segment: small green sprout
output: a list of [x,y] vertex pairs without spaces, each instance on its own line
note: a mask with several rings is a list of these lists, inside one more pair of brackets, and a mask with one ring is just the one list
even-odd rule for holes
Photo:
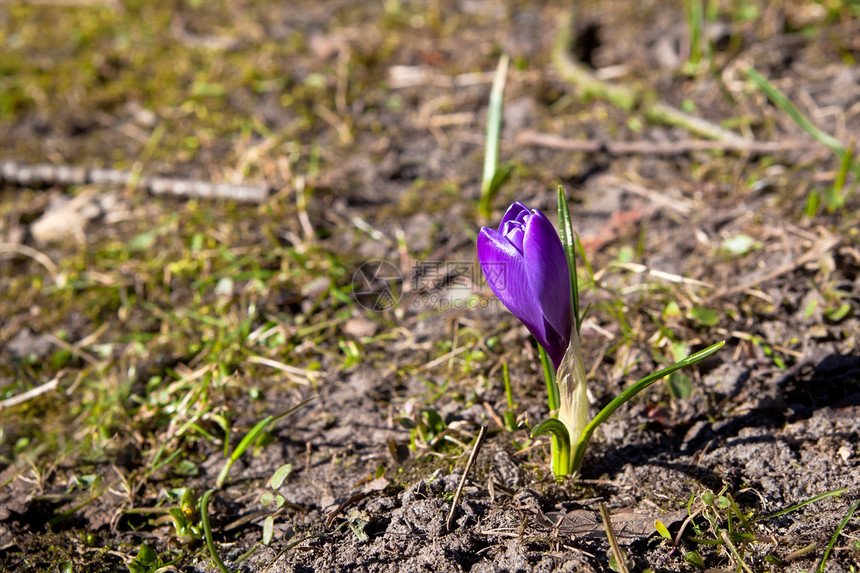
[[157,552],[144,543],[141,545],[137,555],[131,561],[126,564],[129,573],[154,573],[166,566]]
[[504,422],[506,430],[510,432],[515,431],[517,427],[515,411],[516,405],[513,398],[510,381],[508,366],[506,361],[503,365],[503,377],[504,385],[507,401],[507,409],[504,413]]
[[181,495],[179,505],[168,508],[168,514],[174,529],[175,535],[183,545],[188,545],[197,542],[201,537],[202,533],[198,508],[198,500],[192,488],[181,488],[175,492]]
[[421,447],[430,447],[434,440],[446,430],[447,426],[438,412],[431,408],[417,410],[410,416],[408,415],[398,418],[398,422],[405,428],[410,430],[410,449],[416,451]]
[[[675,545],[679,544],[688,525],[692,527],[694,534],[686,539],[703,547],[722,547],[734,562],[736,570],[751,573],[753,569],[748,562],[755,557],[754,544],[761,543],[771,544],[773,539],[756,531],[757,524],[792,512],[822,499],[843,494],[848,488],[837,489],[820,494],[784,509],[768,515],[754,517],[741,509],[726,485],[717,493],[707,490],[702,491],[699,495],[693,494],[687,506],[688,517],[682,526],[675,540]],[[795,559],[807,555],[816,549],[816,543],[811,543],[780,558],[770,552],[763,557],[764,561],[782,568]],[[685,561],[700,569],[706,569],[705,561],[698,551],[693,550],[685,554]],[[856,508],[856,503],[831,540],[831,545]],[[829,547],[823,555],[818,571],[822,571],[829,552]],[[703,518],[706,525],[702,524],[701,519],[697,522],[696,518]]]
[[263,531],[262,544],[268,546],[272,539],[274,532],[274,520],[276,515],[286,503],[285,498],[277,491],[291,473],[293,468],[291,464],[284,464],[275,471],[270,478],[268,484],[271,490],[261,494],[260,501],[262,505],[270,505],[274,504],[276,508],[275,513],[270,514],[264,519],[263,526]]

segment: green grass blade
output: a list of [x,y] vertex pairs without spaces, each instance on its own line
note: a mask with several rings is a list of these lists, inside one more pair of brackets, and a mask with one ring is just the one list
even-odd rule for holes
[[235,462],[247,449],[256,438],[260,436],[274,419],[274,416],[268,416],[256,424],[248,434],[246,434],[239,444],[234,450],[230,457],[227,461],[216,479],[216,488],[221,488],[232,466]]
[[[788,98],[764,77],[753,68],[748,68],[745,72],[746,77],[753,81],[760,90],[765,93],[772,103],[789,116],[798,126],[812,137],[832,150],[842,161],[847,153],[843,145],[833,137],[817,128]],[[852,169],[856,175],[860,176],[860,165],[855,164]]]
[[517,426],[515,413],[514,411],[515,407],[510,380],[508,366],[507,362],[504,362],[502,371],[503,373],[503,380],[507,401],[507,405],[508,407],[504,414],[504,418],[505,428],[510,432],[516,431]]
[[312,396],[296,405],[284,412],[276,416],[268,416],[256,424],[244,437],[234,450],[230,457],[227,461],[216,479],[216,488],[221,489],[232,466],[238,458],[242,456],[251,444],[255,442],[266,430],[270,425],[275,423],[287,416],[293,413],[316,398],[316,396]]
[[211,557],[213,561],[222,573],[229,573],[229,571],[219,556],[212,537],[212,533],[208,513],[208,509],[209,499],[214,490],[210,489],[202,496],[200,504],[200,511],[205,541]]
[[622,405],[657,381],[682,368],[695,364],[713,354],[724,345],[726,341],[721,341],[710,346],[705,349],[687,357],[669,367],[643,378],[625,390],[598,413],[586,426],[574,450],[572,464],[572,471],[578,470],[584,456],[585,451],[593,433],[598,426],[605,421]]
[[830,553],[837,539],[860,504],[860,499],[852,505],[847,514],[836,530],[827,546],[817,569],[817,573],[824,573],[825,569],[824,568]]
[[722,531],[721,536],[725,545],[729,550],[735,559],[738,566],[748,573],[753,573],[749,566],[744,561],[743,557],[733,543],[728,531]]
[[502,179],[496,177],[498,160],[503,101],[503,95],[509,60],[508,54],[502,54],[494,78],[489,100],[485,154],[479,211],[482,216],[486,218],[490,217],[492,198]]
[[832,212],[836,209],[844,207],[846,199],[846,195],[844,191],[848,171],[850,170],[854,157],[855,150],[854,145],[854,140],[841,160],[840,167],[835,180],[833,186],[825,190],[825,199],[827,203],[828,211]]
[[840,488],[823,493],[779,511],[768,515],[750,520],[751,523],[767,520],[787,514],[815,502],[828,497],[840,495],[847,491],[849,488]]
[[576,238],[574,234],[566,196],[563,187],[559,185],[558,190],[558,207],[559,225],[561,233],[561,238],[568,264],[568,268],[570,273],[571,289],[571,299],[573,315],[577,333],[580,333],[581,321],[578,293],[579,293],[575,252],[576,248]]
[[[734,512],[743,527],[747,530],[748,534],[754,536],[755,533],[748,519],[744,515],[740,508],[734,499],[730,494],[726,493],[726,496],[730,503],[731,510]],[[731,516],[731,512],[729,512],[729,516]]]
[[701,61],[702,55],[702,44],[704,20],[704,0],[685,0],[685,6],[686,10],[689,39],[689,63],[696,65]]

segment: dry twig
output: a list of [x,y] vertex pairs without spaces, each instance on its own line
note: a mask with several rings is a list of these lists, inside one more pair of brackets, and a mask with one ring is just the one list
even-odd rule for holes
[[814,141],[794,140],[767,142],[732,139],[726,140],[697,140],[689,139],[667,142],[641,141],[587,141],[570,139],[551,134],[526,130],[516,134],[515,145],[537,146],[566,151],[589,153],[604,153],[610,155],[662,155],[673,156],[698,151],[725,151],[743,153],[755,153],[768,154],[799,149],[805,149],[817,146]]
[[621,573],[629,573],[629,570],[627,566],[625,556],[619,545],[613,530],[610,518],[605,505],[602,501],[599,504],[599,508],[609,543],[615,559],[617,570]]
[[56,389],[59,383],[59,377],[55,377],[55,378],[46,383],[27,391],[12,397],[6,399],[0,402],[0,411],[6,408],[18,405],[28,401],[38,396],[54,390]]
[[[7,160],[0,164],[0,181],[21,186],[40,185],[52,185],[67,186],[91,184],[124,186],[135,180],[137,174],[130,171],[97,168],[91,169],[66,165],[40,164],[29,165]],[[176,196],[234,200],[240,202],[261,203],[268,197],[270,189],[266,184],[247,185],[157,177],[140,177],[135,186],[155,195],[172,195]]]
[[469,473],[479,452],[487,432],[487,426],[482,426],[476,440],[475,445],[469,458],[452,502],[451,508],[446,521],[446,528],[448,532],[452,531],[455,513]]

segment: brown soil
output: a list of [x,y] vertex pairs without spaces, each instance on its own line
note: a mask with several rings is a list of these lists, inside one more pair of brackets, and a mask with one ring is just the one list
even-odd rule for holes
[[[144,542],[182,571],[216,571],[198,534],[179,540],[169,522],[126,511],[162,505],[170,488],[211,489],[224,463],[223,430],[208,412],[198,423],[212,438],[178,439],[169,416],[152,412],[168,381],[204,366],[208,322],[186,324],[182,338],[158,338],[181,321],[159,315],[197,306],[195,276],[139,278],[146,261],[172,256],[198,233],[215,238],[211,246],[250,253],[266,287],[204,298],[214,316],[233,321],[234,309],[255,305],[248,332],[272,322],[286,331],[284,346],[268,348],[277,361],[316,372],[309,382],[251,365],[241,349],[216,361],[233,380],[206,396],[231,423],[231,449],[255,423],[315,394],[317,399],[271,427],[267,443],[240,458],[209,507],[217,549],[230,570],[284,572],[493,572],[608,571],[611,553],[597,503],[605,502],[631,570],[693,571],[684,555],[696,550],[713,572],[741,568],[716,528],[751,535],[733,542],[747,570],[812,571],[860,492],[860,248],[857,189],[842,207],[805,214],[811,193],[824,197],[836,180],[841,162],[768,101],[741,73],[750,64],[777,85],[816,126],[848,146],[860,129],[860,46],[855,3],[761,2],[757,18],[722,18],[714,28],[714,71],[684,74],[685,15],[673,3],[616,1],[579,3],[574,55],[615,84],[652,89],[654,97],[755,140],[804,143],[778,152],[575,153],[514,142],[527,129],[578,140],[676,142],[696,138],[681,127],[666,127],[599,99],[581,99],[550,62],[561,5],[481,2],[299,2],[262,8],[234,1],[181,9],[164,27],[199,66],[223,66],[228,94],[159,104],[149,87],[110,88],[152,65],[107,53],[83,79],[56,64],[76,56],[38,43],[16,48],[72,83],[46,80],[0,116],[0,160],[128,169],[140,158],[146,174],[205,180],[263,182],[275,189],[261,205],[156,196],[109,186],[34,186],[8,180],[0,190],[0,243],[17,247],[0,258],[0,382],[5,400],[58,375],[59,390],[0,411],[0,569],[12,571],[121,570]],[[628,384],[670,362],[674,343],[696,350],[725,338],[723,350],[688,372],[689,395],[678,396],[661,382],[618,411],[592,442],[579,478],[555,484],[548,469],[548,442],[529,440],[528,429],[547,416],[537,351],[528,334],[473,275],[487,308],[442,309],[455,281],[414,290],[413,270],[432,262],[460,263],[475,274],[475,239],[478,215],[486,110],[492,74],[502,51],[513,58],[505,93],[501,159],[514,167],[494,202],[494,219],[515,199],[554,214],[556,185],[564,184],[593,273],[584,275],[583,303],[592,306],[582,334],[593,414]],[[122,411],[104,427],[103,447],[62,456],[68,442],[95,439],[75,406],[83,397],[74,376],[91,376],[104,359],[96,342],[74,346],[107,323],[110,365],[98,371],[109,394],[132,366]],[[405,276],[397,305],[376,312],[331,293],[348,293],[356,269],[368,260],[388,260]],[[834,543],[824,571],[850,571],[860,567],[860,518],[855,513]],[[278,491],[287,503],[276,513],[273,542],[261,546],[263,520],[275,510],[259,501],[273,472],[287,462],[294,468]],[[479,426],[490,428],[448,532],[445,520]],[[847,491],[745,526],[731,508],[702,506],[705,492],[729,494],[746,520],[755,520],[842,487]],[[442,437],[413,440],[404,419],[428,411],[437,412],[446,427]],[[283,139],[257,153],[242,172],[243,154],[266,138],[243,135],[234,118],[260,122]],[[61,306],[57,277],[21,246],[43,252],[72,280],[91,281]],[[72,196],[81,203],[74,220],[42,238],[44,214]],[[522,429],[509,433],[499,425],[507,404],[500,371],[508,363]],[[0,7],[1,36],[13,44],[12,24],[48,16],[43,6],[24,14]],[[104,254],[155,229],[154,242],[104,263]],[[151,472],[152,454],[167,437],[180,456]],[[70,361],[55,367],[56,337],[74,347]],[[169,127],[155,151],[145,151],[156,120]],[[105,487],[91,497],[77,478],[100,475]],[[271,260],[270,250],[299,246],[294,261]],[[160,11],[128,6],[128,19],[159,18]],[[656,519],[681,537],[678,545],[657,535]],[[119,283],[138,304],[100,292]],[[182,147],[192,135],[200,145],[193,154]],[[192,88],[194,69],[176,74]],[[229,68],[244,56],[252,70]],[[201,120],[200,106],[221,118]],[[298,256],[313,261],[296,274]],[[287,46],[273,56],[267,41]],[[357,360],[344,362],[352,343]]]

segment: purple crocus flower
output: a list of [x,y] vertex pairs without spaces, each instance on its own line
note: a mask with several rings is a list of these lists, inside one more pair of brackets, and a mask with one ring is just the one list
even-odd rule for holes
[[483,273],[491,289],[509,310],[526,326],[558,368],[569,345],[572,327],[571,295],[570,278],[566,257],[560,238],[549,219],[539,210],[530,210],[519,201],[510,206],[502,219],[498,230],[482,227],[477,240],[478,256]]

